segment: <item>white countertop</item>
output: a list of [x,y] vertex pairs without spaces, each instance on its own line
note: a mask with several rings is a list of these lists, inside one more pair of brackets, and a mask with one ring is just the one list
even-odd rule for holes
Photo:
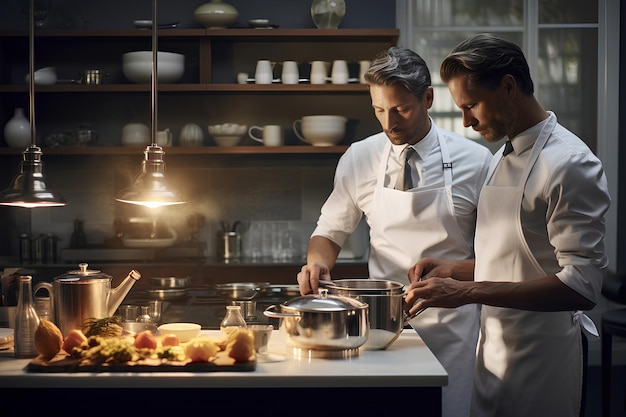
[[[127,372],[93,373],[86,372],[72,373],[30,373],[25,370],[29,359],[16,359],[10,356],[0,356],[0,389],[5,387],[18,388],[28,387],[53,388],[123,388],[127,387],[158,388],[200,388],[204,387],[227,388],[249,388],[262,387],[266,388],[349,387],[439,387],[447,385],[448,376],[445,370],[417,334],[412,329],[405,329],[399,338],[386,350],[361,350],[357,356],[339,359],[311,358],[294,357],[286,352],[286,346],[278,330],[274,331],[269,342],[267,357],[284,360],[265,362],[260,354],[255,372]],[[205,331],[209,334],[218,331]]]

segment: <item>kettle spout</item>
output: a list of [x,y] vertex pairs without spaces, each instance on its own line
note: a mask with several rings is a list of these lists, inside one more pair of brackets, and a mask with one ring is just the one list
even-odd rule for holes
[[110,291],[109,298],[107,305],[108,313],[109,316],[113,316],[115,312],[135,283],[137,281],[141,278],[141,274],[137,270],[132,270],[124,280],[115,288]]

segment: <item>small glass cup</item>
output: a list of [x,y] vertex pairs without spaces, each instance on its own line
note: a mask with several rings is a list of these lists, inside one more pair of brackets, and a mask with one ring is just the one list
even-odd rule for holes
[[136,305],[123,305],[118,308],[119,315],[122,317],[122,322],[135,322],[139,314],[139,307]]
[[162,301],[160,300],[152,300],[150,301],[149,302],[148,309],[148,313],[152,320],[155,325],[158,325],[160,322],[162,314]]
[[253,325],[248,325],[248,329],[252,331],[254,337],[254,341],[255,349],[257,353],[265,353],[268,348],[268,343],[272,334],[274,327],[270,324],[251,324]]

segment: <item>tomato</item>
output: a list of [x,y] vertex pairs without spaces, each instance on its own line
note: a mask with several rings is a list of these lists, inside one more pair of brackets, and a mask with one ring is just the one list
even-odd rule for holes
[[65,338],[63,342],[62,348],[66,353],[71,354],[74,347],[79,347],[82,343],[87,341],[86,337],[81,330],[77,329],[73,329],[75,330],[71,330]]
[[136,348],[140,349],[144,348],[153,349],[157,349],[157,340],[153,333],[149,330],[145,330],[137,334],[133,343]]
[[162,337],[162,345],[165,346],[178,346],[180,345],[180,341],[178,337],[174,334],[167,334]]

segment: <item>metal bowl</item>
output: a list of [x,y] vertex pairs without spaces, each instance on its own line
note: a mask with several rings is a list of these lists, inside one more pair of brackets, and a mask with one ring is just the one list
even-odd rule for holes
[[180,289],[187,288],[191,282],[191,278],[187,277],[186,278],[170,277],[150,277],[149,280],[150,285],[152,288],[165,289]]
[[147,292],[151,299],[155,299],[166,300],[175,299],[183,297],[186,295],[186,291],[185,287],[180,289],[151,289],[147,291]]
[[232,283],[216,284],[214,288],[218,294],[232,300],[251,300],[255,298],[266,291],[270,288],[270,282],[245,282],[243,283]]

